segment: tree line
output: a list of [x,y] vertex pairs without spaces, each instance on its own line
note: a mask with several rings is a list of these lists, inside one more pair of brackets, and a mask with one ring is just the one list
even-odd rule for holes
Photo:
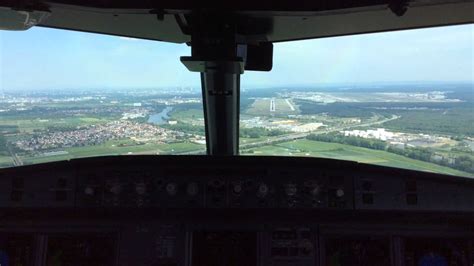
[[359,137],[351,136],[344,136],[343,134],[335,133],[330,133],[326,134],[310,134],[307,139],[316,141],[329,142],[345,144],[355,146],[361,147],[378,150],[385,150],[387,145],[384,141],[379,140],[375,139],[368,139]]
[[285,134],[286,132],[282,130],[274,129],[268,129],[261,127],[255,127],[253,128],[240,128],[240,131],[239,136],[245,138],[255,138],[277,136]]
[[310,134],[307,139],[315,141],[338,143],[367,148],[377,150],[381,150],[418,160],[432,163],[471,173],[474,173],[474,161],[472,157],[465,155],[455,157],[451,159],[440,156],[436,156],[437,154],[429,148],[411,147],[398,148],[383,141],[375,139],[369,139],[352,136],[345,136],[339,133],[328,133],[326,134]]

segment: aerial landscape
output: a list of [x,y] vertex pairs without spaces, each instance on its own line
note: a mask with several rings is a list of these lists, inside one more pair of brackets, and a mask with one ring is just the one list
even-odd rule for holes
[[[298,87],[242,88],[241,95],[240,138],[240,155],[306,156],[331,158],[461,176],[474,176],[474,97],[473,83],[417,83],[362,84],[354,85],[347,84]],[[141,89],[118,89],[5,91],[0,94],[0,167],[9,167],[94,156],[115,155],[137,155],[142,154],[167,155],[205,154],[204,122],[200,88],[182,87],[177,88]]]

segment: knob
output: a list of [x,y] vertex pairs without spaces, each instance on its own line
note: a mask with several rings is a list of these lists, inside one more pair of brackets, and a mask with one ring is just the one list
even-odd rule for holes
[[336,196],[339,197],[343,197],[344,195],[345,194],[343,189],[341,188],[340,188],[336,190]]
[[166,187],[166,190],[169,195],[175,195],[177,192],[177,187],[175,183],[168,183]]
[[318,196],[320,194],[321,190],[320,186],[319,185],[315,185],[311,190],[310,192],[312,196]]
[[224,185],[224,181],[223,181],[219,179],[216,179],[214,180],[210,183],[212,187],[213,186],[215,188],[219,188],[223,186]]
[[287,184],[286,189],[285,187],[285,191],[288,196],[292,196],[296,195],[297,191],[297,188],[295,184]]
[[240,194],[242,191],[242,184],[240,183],[235,183],[233,186],[233,192],[236,194]]
[[288,207],[295,207],[296,203],[297,202],[293,199],[288,199],[287,203],[288,205]]
[[110,188],[109,191],[114,194],[117,195],[121,193],[121,185],[117,183],[113,184]]
[[264,183],[261,183],[258,188],[257,196],[258,195],[260,197],[265,197],[267,194],[269,190],[268,186]]
[[87,186],[84,191],[85,194],[89,196],[90,196],[94,195],[94,191],[95,192],[93,188],[89,186]]
[[198,194],[199,190],[197,183],[193,182],[187,185],[187,194],[190,196],[194,196]]
[[144,195],[146,192],[146,184],[142,182],[141,183],[137,183],[135,187],[136,193],[139,195]]

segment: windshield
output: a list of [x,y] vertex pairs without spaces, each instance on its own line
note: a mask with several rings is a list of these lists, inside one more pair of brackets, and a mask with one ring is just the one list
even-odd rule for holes
[[[241,94],[240,151],[242,155],[306,156],[332,158],[462,176],[473,176],[474,144],[473,25],[465,25],[298,41],[275,44],[273,70],[269,72],[246,72],[242,77]],[[0,72],[0,168],[93,156],[149,154],[205,154],[205,134],[199,74],[189,72],[179,61],[179,57],[190,53],[188,46],[127,38],[44,28],[34,28],[25,32],[0,32],[1,67]]]
[[24,32],[14,32],[0,31],[1,73],[0,108],[0,167],[6,167],[105,155],[174,154],[205,153],[205,139],[202,119],[197,130],[191,130],[187,123],[177,123],[173,112],[195,108],[202,109],[199,75],[190,72],[179,62],[179,57],[190,52],[188,46],[128,38],[36,27]]

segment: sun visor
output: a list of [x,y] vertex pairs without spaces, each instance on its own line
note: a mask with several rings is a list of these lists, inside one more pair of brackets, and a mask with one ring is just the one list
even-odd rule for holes
[[6,30],[19,31],[26,30],[45,21],[49,17],[51,13],[49,11],[31,10],[18,10],[7,7],[0,7],[0,30]]

